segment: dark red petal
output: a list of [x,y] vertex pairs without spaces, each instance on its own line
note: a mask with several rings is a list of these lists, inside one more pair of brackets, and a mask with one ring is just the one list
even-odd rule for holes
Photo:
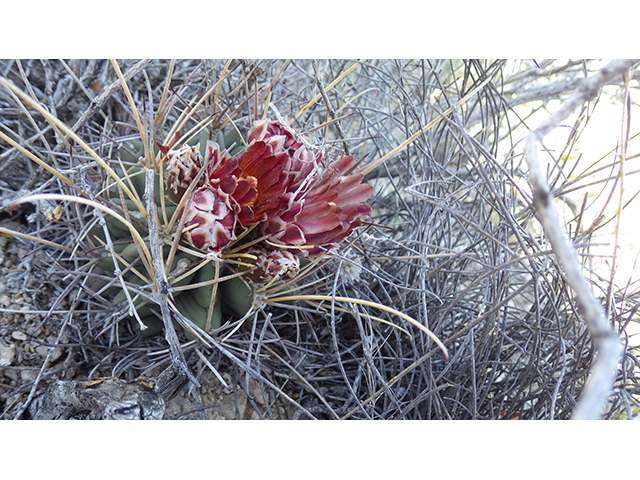
[[250,145],[245,152],[240,158],[240,166],[244,172],[250,171],[256,168],[257,162],[260,158],[264,156],[264,153],[267,148],[266,144],[261,141],[254,143]]
[[257,182],[254,176],[247,179],[243,179],[238,182],[235,190],[233,194],[235,201],[241,205],[247,205],[255,201],[257,194],[257,188],[256,190]]
[[171,149],[171,147],[169,146],[162,145],[161,143],[157,142],[156,143],[156,144],[161,152],[162,154],[166,156]]
[[282,220],[287,223],[293,223],[302,210],[304,206],[304,202],[300,201],[302,202],[297,202],[293,204],[279,215]]
[[233,194],[236,188],[237,182],[236,177],[232,176],[229,176],[220,178],[219,189],[228,194]]
[[350,189],[345,191],[341,191],[335,202],[338,206],[342,207],[350,204],[363,203],[370,197],[373,192],[373,186],[366,184],[360,184]]
[[355,160],[353,156],[347,156],[343,155],[337,160],[332,163],[328,168],[328,172],[335,173],[340,175],[344,175],[347,171],[351,169],[355,163]]
[[336,244],[342,241],[351,232],[347,229],[345,232],[340,224],[333,229],[329,231],[314,233],[305,234],[309,245],[322,246],[326,246],[330,244]]
[[334,213],[329,213],[321,217],[309,216],[297,221],[296,224],[306,235],[311,234],[316,234],[330,231],[342,224],[341,223],[340,216]]
[[285,231],[287,227],[288,223],[283,221],[278,217],[273,218],[269,218],[268,221],[261,225],[261,232],[263,235],[274,236],[281,232]]
[[225,157],[210,175],[210,178],[217,178],[222,179],[235,173],[239,173],[238,169],[239,167],[239,160],[234,157]]
[[288,225],[283,235],[279,236],[276,241],[282,243],[286,245],[303,245],[307,242],[304,234],[300,228],[295,225]]
[[259,121],[261,122],[256,122],[250,131],[248,137],[248,143],[251,144],[255,142],[263,139],[267,133],[269,124],[269,122],[265,120]]

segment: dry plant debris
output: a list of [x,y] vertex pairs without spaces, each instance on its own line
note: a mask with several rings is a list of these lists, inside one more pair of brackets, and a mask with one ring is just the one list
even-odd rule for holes
[[[0,403],[3,418],[46,417],[45,407],[61,392],[93,410],[54,412],[53,416],[91,418],[186,418],[453,419],[561,419],[577,417],[632,418],[638,413],[638,358],[630,332],[638,320],[635,284],[614,286],[590,250],[600,231],[617,217],[589,221],[587,196],[592,176],[605,167],[610,174],[603,187],[611,198],[634,155],[631,131],[611,157],[587,166],[568,160],[604,86],[614,84],[628,105],[630,85],[638,84],[634,61],[613,65],[616,74],[603,77],[603,65],[586,61],[373,60],[87,61],[4,60],[0,64],[0,222],[2,269],[0,292]],[[536,154],[551,166],[541,174],[547,185],[546,199],[571,215],[557,227],[571,240],[592,300],[603,303],[600,327],[595,328],[552,238],[539,203],[539,183],[530,184],[530,163]],[[585,77],[604,78],[590,94],[579,98],[573,127],[562,152],[543,150],[544,143],[517,107],[526,102],[540,112],[571,103]],[[319,190],[304,189],[304,177],[279,176],[269,194],[259,190],[271,173],[263,168],[266,154],[252,143],[268,149],[274,171],[293,171],[283,153],[314,159],[320,171],[334,171],[324,184],[350,194],[351,204],[326,199]],[[616,369],[593,387],[597,391],[586,414],[577,409],[602,348],[597,331],[623,348]],[[209,159],[226,172],[240,168],[231,192],[219,170],[206,168]],[[289,219],[305,207],[294,194],[304,190],[311,206],[296,224]],[[318,231],[312,215],[328,205],[336,221],[322,220]],[[229,284],[250,301],[229,300]],[[143,415],[144,394],[152,394],[151,415]],[[100,388],[99,402],[77,393]],[[289,199],[289,210],[273,210],[281,198]],[[197,209],[179,214],[193,195]],[[533,139],[524,155],[524,138],[529,130]],[[191,311],[199,298],[204,315]],[[340,224],[339,234],[324,234]]]

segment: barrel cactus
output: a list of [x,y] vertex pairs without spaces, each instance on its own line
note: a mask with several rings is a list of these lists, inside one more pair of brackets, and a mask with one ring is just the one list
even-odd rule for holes
[[[157,144],[154,151],[157,162],[154,190],[161,249],[175,310],[207,333],[221,328],[223,305],[240,317],[246,316],[259,302],[255,292],[266,286],[295,281],[300,274],[301,264],[329,254],[361,224],[369,220],[370,208],[365,202],[372,193],[372,187],[362,183],[363,175],[352,173],[356,159],[343,155],[325,164],[325,152],[281,122],[265,119],[255,123],[243,139],[235,127],[215,134],[204,129],[193,141],[181,142],[177,134],[168,145]],[[132,326],[146,336],[161,333],[163,326],[162,317],[156,305],[145,294],[145,286],[154,284],[146,272],[143,252],[129,230],[116,219],[106,216],[106,230],[96,225],[91,232],[100,246],[96,250],[97,266],[105,277],[121,275],[126,288],[113,281],[109,283],[114,304],[130,310]],[[143,199],[145,191],[145,172],[138,158],[143,155],[142,140],[135,139],[124,142],[119,153],[117,175],[132,186],[133,195]],[[107,192],[113,209],[130,220],[147,245],[149,241],[148,221],[132,199],[124,197],[118,185],[111,182]],[[196,335],[192,329],[182,328],[187,337],[193,339]]]
[[[93,296],[100,296],[100,303],[113,303],[119,308],[106,318],[111,327],[128,315],[132,326],[146,336],[164,331],[174,361],[184,368],[184,361],[171,320],[177,322],[189,339],[199,339],[211,346],[209,334],[218,335],[225,329],[232,312],[242,320],[266,304],[300,301],[324,310],[320,302],[336,302],[366,305],[396,315],[428,335],[448,357],[446,347],[429,329],[411,317],[388,306],[366,300],[318,293],[316,281],[298,290],[303,279],[334,252],[362,224],[370,221],[371,207],[366,203],[374,188],[363,183],[364,175],[390,157],[398,148],[359,171],[354,156],[328,154],[321,145],[289,127],[318,97],[308,103],[289,122],[283,119],[269,99],[260,119],[248,126],[246,117],[224,110],[202,116],[197,108],[211,95],[218,96],[224,75],[191,107],[175,118],[164,105],[169,88],[165,88],[156,116],[142,117],[116,63],[112,61],[128,100],[138,136],[109,140],[119,148],[105,160],[102,141],[89,145],[71,129],[14,85],[0,78],[0,82],[81,148],[91,160],[90,173],[78,170],[80,185],[6,137],[8,141],[75,193],[71,194],[47,193],[28,195],[15,202],[68,201],[86,205],[98,221],[87,224],[83,216],[78,244],[73,248],[35,237],[29,238],[74,254],[78,251],[89,261],[84,264]],[[356,65],[338,77],[344,78]],[[272,110],[276,120],[265,115]],[[105,180],[98,189],[96,181]]]

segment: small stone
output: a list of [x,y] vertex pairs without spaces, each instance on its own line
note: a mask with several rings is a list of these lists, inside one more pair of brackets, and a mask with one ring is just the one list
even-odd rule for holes
[[20,376],[22,381],[26,382],[30,382],[35,380],[37,378],[38,374],[38,369],[33,369],[25,370],[27,369],[20,371]]
[[9,346],[5,346],[4,344],[0,343],[0,366],[8,366],[12,365],[15,360],[16,354],[16,349],[14,344],[10,344]]
[[50,359],[50,362],[53,363],[57,361],[62,355],[62,349],[58,347],[56,347],[52,353],[52,355]]
[[26,341],[28,338],[26,334],[20,331],[14,331],[13,333],[12,331],[11,337],[15,339],[15,340]]
[[41,356],[45,358],[48,353],[49,349],[49,347],[42,345],[39,346],[35,348],[36,353]]
[[[61,357],[62,353],[62,349],[59,347],[54,347],[51,356],[49,360],[50,363],[53,363]],[[50,347],[44,345],[40,345],[35,348],[37,354],[44,358],[48,355]]]
[[248,381],[249,392],[255,402],[260,405],[264,405],[265,401],[259,384],[255,380],[251,379]]

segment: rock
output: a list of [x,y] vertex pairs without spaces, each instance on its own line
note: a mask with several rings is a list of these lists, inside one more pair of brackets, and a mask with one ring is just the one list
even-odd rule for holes
[[157,392],[155,384],[152,380],[141,377],[134,381],[126,381],[115,378],[103,378],[90,382],[57,381],[52,384],[38,397],[32,402],[28,409],[29,418],[39,420],[66,419],[142,419],[157,420],[162,419],[165,409],[164,401]]
[[0,306],[4,307],[8,306],[11,302],[11,299],[9,295],[5,294],[1,295],[0,296]]
[[[61,357],[63,352],[61,347],[54,347],[49,360],[50,363],[54,363],[56,361]],[[42,345],[35,347],[36,353],[43,357],[43,358],[47,356],[51,347],[49,346]],[[52,336],[47,337],[47,342],[50,344],[55,344],[56,338]]]
[[21,370],[20,375],[21,380],[24,382],[30,382],[35,381],[38,375],[39,371],[39,370],[34,368],[35,369],[25,369]]
[[0,366],[8,366],[12,365],[15,360],[16,354],[16,348],[14,344],[10,344],[9,346],[5,346],[4,344],[0,343]]
[[15,340],[26,341],[28,338],[26,334],[20,331],[14,331],[13,333],[12,331],[11,337],[15,339]]
[[250,395],[252,396],[254,401],[259,405],[265,405],[265,401],[259,384],[254,380],[250,379],[248,383],[249,391]]

